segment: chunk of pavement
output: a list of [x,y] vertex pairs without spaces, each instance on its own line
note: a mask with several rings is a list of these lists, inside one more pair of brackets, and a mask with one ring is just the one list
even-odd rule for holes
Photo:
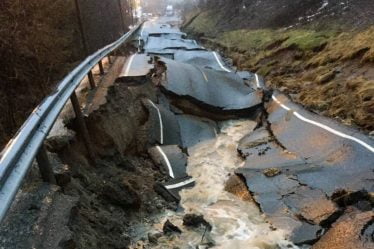
[[317,240],[319,239],[323,232],[323,228],[317,225],[313,225],[305,222],[303,222],[301,226],[297,227],[293,232],[289,239],[295,244],[297,245],[308,244],[312,244]]
[[314,224],[318,224],[323,226],[328,225],[335,220],[338,216],[340,211],[336,204],[330,200],[328,200],[325,194],[320,190],[315,189],[311,189],[305,186],[301,186],[294,192],[288,195],[283,198],[286,205],[290,207],[296,214],[301,216],[305,219]]
[[351,209],[351,208],[346,211],[344,215],[337,220],[332,226],[332,227],[311,249],[370,249],[374,248],[374,242],[373,238],[374,230],[374,211],[362,212],[356,209]]
[[196,228],[200,226],[204,226],[209,230],[213,229],[212,228],[212,226],[204,219],[203,215],[190,214],[186,214],[183,218],[183,225],[188,227],[192,227]]
[[149,119],[148,121],[151,127],[148,132],[148,135],[151,141],[154,140],[158,141],[161,144],[167,145],[176,144],[181,144],[180,131],[179,125],[175,115],[169,110],[163,106],[159,104],[154,103],[149,99],[142,99],[142,103],[147,109],[149,113]]
[[163,58],[162,60],[166,65],[167,69],[166,74],[161,83],[162,88],[177,95],[182,96],[185,98],[193,99],[193,101],[222,110],[242,110],[256,107],[262,103],[263,92],[252,88],[244,84],[244,81],[235,72],[221,72],[214,70],[207,69]]
[[163,233],[165,234],[168,235],[175,233],[180,233],[178,234],[182,233],[182,232],[178,227],[173,224],[168,220],[164,223],[163,229]]
[[216,122],[205,118],[201,118],[190,115],[178,115],[177,117],[180,128],[183,147],[191,147],[203,141],[213,139],[216,137],[218,128]]
[[[167,146],[158,146],[150,148],[148,152],[155,164],[163,166],[162,171],[175,178],[182,178],[187,176],[186,170],[187,162],[187,157],[185,153],[181,150],[179,146],[175,145],[169,145]],[[172,170],[172,172],[169,171]]]
[[250,148],[240,148],[239,153],[240,152],[242,156],[246,158],[245,168],[250,168],[254,169],[255,168],[259,169],[278,168],[289,167],[297,165],[305,165],[305,160],[296,154],[288,151],[283,148],[278,144],[274,141],[270,141],[270,142],[263,144]]
[[280,169],[276,168],[268,168],[270,169],[265,169],[263,172],[266,177],[273,177],[278,175],[282,173],[282,171]]
[[241,152],[247,149],[255,147],[260,145],[265,144],[271,140],[271,136],[268,130],[264,127],[257,129],[254,131],[243,137],[239,142],[238,150]]

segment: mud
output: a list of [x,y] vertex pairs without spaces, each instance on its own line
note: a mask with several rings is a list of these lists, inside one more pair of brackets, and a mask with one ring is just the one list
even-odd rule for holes
[[[59,186],[54,187],[49,197],[42,191],[37,168],[33,168],[19,197],[21,205],[16,204],[17,209],[13,209],[1,229],[1,246],[7,248],[30,248],[35,245],[39,248],[127,248],[133,241],[139,240],[139,230],[144,230],[148,223],[154,223],[152,219],[167,209],[175,210],[175,204],[167,202],[154,191],[154,185],[156,181],[162,181],[165,177],[149,157],[146,149],[151,140],[148,135],[149,126],[148,119],[149,114],[142,102],[143,98],[155,99],[156,91],[150,79],[140,84],[127,81],[113,84],[108,89],[105,103],[101,103],[86,119],[93,144],[96,158],[95,162],[90,161],[81,137],[78,135],[66,141],[65,137],[54,137],[48,148],[58,154],[49,154],[53,159],[53,165],[57,180]],[[50,205],[39,208],[41,202],[40,198],[49,198]],[[37,225],[40,231],[49,231],[44,243],[40,236],[47,232],[35,233]],[[68,126],[72,131],[76,129],[75,119],[68,121]],[[64,223],[64,229],[52,237],[53,227],[62,229]],[[35,210],[33,217],[30,213],[23,210]],[[21,221],[25,218],[30,221],[28,225]],[[33,223],[32,219],[39,219],[40,223]],[[29,239],[21,239],[21,232]],[[44,216],[51,216],[51,219],[41,219]],[[61,224],[55,224],[60,221],[53,217],[60,217]],[[60,199],[66,204],[58,204]],[[23,200],[28,197],[31,201]],[[9,223],[13,224],[7,228]]]

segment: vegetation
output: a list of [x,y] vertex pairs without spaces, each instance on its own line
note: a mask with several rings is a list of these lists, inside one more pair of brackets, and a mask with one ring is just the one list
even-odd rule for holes
[[23,122],[25,118],[38,104],[43,96],[51,92],[50,88],[80,57],[79,37],[76,33],[76,20],[73,1],[57,0],[29,0],[25,1],[1,0],[0,5],[0,27],[0,55],[2,59],[0,63],[0,106],[2,114],[0,121],[0,145],[4,144]]

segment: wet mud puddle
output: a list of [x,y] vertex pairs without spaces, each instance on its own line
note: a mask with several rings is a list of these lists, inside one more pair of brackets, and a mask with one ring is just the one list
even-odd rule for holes
[[[225,184],[236,168],[241,167],[245,161],[238,155],[237,146],[239,140],[255,128],[256,123],[248,120],[237,120],[235,121],[226,121],[221,124],[221,130],[215,139],[202,142],[189,149],[188,174],[194,178],[196,182],[195,187],[181,191],[180,211],[175,212],[169,211],[156,219],[158,222],[149,227],[148,240],[137,242],[132,248],[200,248],[220,248],[243,249],[297,248],[284,239],[284,233],[279,230],[274,230],[267,224],[255,203],[242,200],[225,190]],[[210,225],[192,229],[183,225],[183,219],[186,214],[202,215]],[[167,235],[163,234],[163,226],[167,219],[181,231]]]

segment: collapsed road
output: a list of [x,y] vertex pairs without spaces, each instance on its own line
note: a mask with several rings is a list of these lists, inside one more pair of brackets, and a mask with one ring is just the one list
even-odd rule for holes
[[[292,102],[284,94],[266,89],[264,82],[257,74],[238,71],[226,64],[224,59],[216,52],[208,51],[193,40],[185,39],[185,35],[177,27],[177,21],[170,18],[162,18],[146,22],[138,35],[139,53],[132,56],[125,65],[122,77],[142,77],[151,71],[154,83],[160,90],[157,103],[148,100],[144,103],[153,118],[154,128],[152,132],[158,144],[148,150],[154,161],[162,165],[170,180],[160,184],[159,192],[181,202],[184,212],[202,215],[212,227],[209,235],[217,248],[265,248],[267,244],[280,247],[325,248],[370,248],[374,246],[373,235],[374,148],[372,139],[351,128],[345,127],[332,120],[317,115]],[[262,221],[251,205],[243,204],[239,199],[223,193],[225,182],[235,174],[244,180],[259,210],[266,215]],[[200,239],[182,236],[173,243],[182,248],[201,243]],[[166,216],[177,224],[182,219],[180,213]],[[342,226],[348,226],[351,233],[338,234]],[[165,244],[158,247],[165,248]]]
[[[59,206],[69,207],[76,216],[88,217],[88,221],[82,224],[71,218],[66,226],[74,232],[81,226],[90,228],[81,239],[79,248],[124,248],[122,243],[128,239],[115,223],[127,222],[127,209],[121,211],[118,206],[135,209],[142,205],[143,197],[151,191],[149,187],[143,188],[141,183],[149,174],[156,175],[153,189],[169,203],[178,203],[180,208],[168,209],[147,222],[145,217],[141,225],[130,222],[130,226],[141,226],[130,248],[312,248],[316,249],[347,248],[373,248],[374,220],[374,143],[372,139],[356,130],[310,112],[293,102],[284,94],[267,88],[262,78],[256,74],[237,70],[216,52],[207,50],[194,40],[186,39],[187,35],[179,30],[180,19],[176,17],[162,17],[145,22],[133,38],[132,43],[138,52],[129,56],[120,69],[120,74],[115,81],[117,85],[108,92],[107,106],[112,107],[114,113],[111,117],[105,116],[105,111],[97,107],[98,112],[88,115],[92,129],[98,131],[93,140],[103,148],[97,153],[107,156],[100,162],[106,166],[94,170],[89,168],[73,169],[71,183],[67,183],[67,174],[61,173],[58,185],[65,185],[64,194],[78,192],[83,200],[76,208],[77,198],[59,197]],[[46,234],[52,241],[59,236],[66,241],[55,248],[76,248],[78,243],[65,237],[71,233],[62,229],[55,233],[56,223]],[[97,228],[113,240],[107,244],[105,240],[95,245],[87,243],[95,234],[99,238]],[[16,242],[10,240],[14,224],[0,233],[1,243],[8,245]],[[130,171],[131,178],[124,185],[120,170],[110,163],[117,164]],[[120,152],[131,154],[124,164],[111,147],[114,143]],[[144,147],[147,155],[140,159],[134,158],[132,152]],[[150,210],[162,202],[156,196],[147,205]],[[104,202],[95,202],[96,195],[103,196]],[[107,128],[105,134],[99,134],[98,130],[103,127]],[[94,191],[101,186],[105,191],[99,194]],[[68,161],[66,150],[62,156],[63,162]],[[109,203],[115,203],[115,207],[105,210]],[[42,219],[37,219],[38,227],[43,227]],[[105,217],[95,214],[96,210],[105,213]],[[158,167],[156,172],[149,159]],[[108,175],[103,181],[98,175]],[[52,196],[56,191],[45,190]],[[22,218],[20,222],[34,222]],[[80,150],[80,144],[71,150]],[[104,161],[116,159],[119,163]],[[129,122],[131,127],[125,127],[125,122]],[[125,106],[134,101],[134,106]],[[76,160],[80,159],[80,155],[75,154]],[[34,206],[27,211],[35,210]]]

